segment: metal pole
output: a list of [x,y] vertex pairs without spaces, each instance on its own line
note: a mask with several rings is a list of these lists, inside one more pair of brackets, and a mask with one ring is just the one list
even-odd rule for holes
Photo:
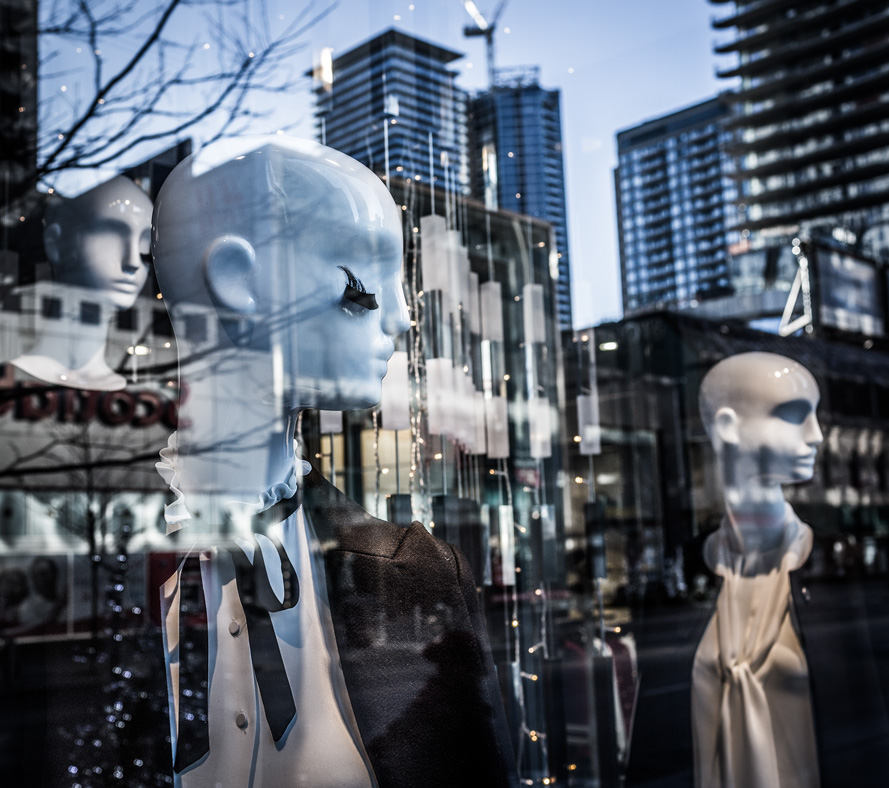
[[[598,616],[598,624],[600,643],[600,653],[605,655],[606,637],[606,631],[604,615],[604,603],[601,584],[602,577],[595,577],[595,592]],[[596,498],[593,455],[589,454],[589,498],[590,502],[595,502]]]
[[447,496],[447,469],[446,446],[446,439],[444,435],[441,436],[442,474],[442,494]]
[[387,189],[391,189],[389,179],[389,136],[388,132],[389,124],[389,119],[387,116],[384,120],[384,156],[385,178]]
[[434,179],[434,159],[433,134],[430,130],[429,135],[429,169],[430,191],[431,208],[430,212],[433,216],[435,213],[435,202]]
[[401,492],[400,479],[399,444],[398,430],[394,430],[395,446],[395,462],[396,484],[396,494],[400,495]]

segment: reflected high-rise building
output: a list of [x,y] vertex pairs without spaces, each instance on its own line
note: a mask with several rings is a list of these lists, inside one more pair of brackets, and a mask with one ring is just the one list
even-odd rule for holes
[[466,93],[455,85],[456,74],[447,68],[463,54],[389,28],[383,33],[333,58],[330,50],[322,50],[320,64],[313,70],[317,137],[320,141],[357,159],[378,174],[384,174],[387,157],[391,178],[409,177],[422,182],[434,181],[437,186],[465,194],[468,188]]
[[572,326],[571,289],[559,90],[546,90],[539,85],[539,67],[518,67],[496,70],[497,82],[492,88],[476,95],[471,101],[471,166],[473,195],[488,207],[511,211],[545,220],[553,225],[558,275],[556,290],[558,318],[561,330]]
[[[0,0],[0,27],[3,31],[3,57],[0,63],[0,147],[0,170],[4,183],[4,193],[14,199],[19,197],[30,172],[36,167],[37,139],[37,0]],[[16,215],[14,221],[20,221]]]
[[721,37],[714,51],[731,59],[717,75],[739,83],[731,98],[735,106],[728,126],[734,133],[733,150],[740,164],[742,210],[739,225],[742,238],[754,249],[821,228],[845,230],[844,239],[861,238],[870,228],[877,237],[889,221],[889,138],[885,118],[885,93],[889,84],[889,7],[884,0],[857,0],[853,2],[762,2],[710,0],[719,12],[712,25]]
[[617,136],[619,166],[615,169],[615,180],[623,305],[627,315],[655,309],[694,306],[697,301],[725,293],[729,287],[728,246],[737,239],[733,231],[736,189],[731,177],[732,163],[726,149],[729,134],[724,125],[729,111],[720,98],[714,98],[620,131]]
[[3,35],[2,54],[0,61],[0,191],[0,289],[0,301],[6,306],[17,297],[6,286],[33,281],[32,265],[22,266],[18,249],[29,241],[39,200],[33,175],[37,164],[37,63],[38,59],[37,36],[37,0],[0,0],[0,29]]

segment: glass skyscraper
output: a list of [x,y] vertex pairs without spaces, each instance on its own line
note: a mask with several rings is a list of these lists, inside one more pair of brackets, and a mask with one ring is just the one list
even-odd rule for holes
[[486,207],[510,211],[543,219],[553,226],[555,241],[554,259],[551,266],[558,278],[556,292],[559,325],[563,330],[572,326],[571,292],[559,91],[543,89],[538,83],[538,68],[498,69],[498,82],[495,87],[476,96],[471,100],[471,138],[472,184],[474,196],[485,201]]
[[426,182],[432,179],[437,186],[465,193],[468,189],[466,93],[455,85],[455,74],[446,67],[463,54],[391,29],[346,52],[314,71],[316,130],[322,142],[355,158],[379,174],[384,174],[388,147],[389,174],[392,178],[401,177]]
[[885,98],[889,80],[889,8],[884,0],[796,3],[783,0],[768,3],[721,0],[709,0],[722,11],[713,21],[714,30],[733,36],[718,43],[714,51],[735,60],[717,75],[740,82],[737,90],[729,95],[734,106],[729,126],[734,132],[733,153],[739,159],[742,190],[739,230],[751,248],[785,242],[802,233],[820,229],[846,228],[859,236],[889,221],[889,123],[886,119]]
[[729,244],[735,240],[732,229],[736,188],[731,177],[731,160],[725,150],[728,134],[724,124],[729,111],[718,97],[619,132],[617,138],[619,164],[615,173],[623,305],[627,315],[656,308],[677,308],[695,305],[699,299],[725,294],[730,284],[727,258]]

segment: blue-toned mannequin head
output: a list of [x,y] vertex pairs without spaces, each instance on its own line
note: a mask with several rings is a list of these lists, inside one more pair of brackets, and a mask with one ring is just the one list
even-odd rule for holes
[[187,314],[205,314],[216,327],[212,351],[266,355],[271,363],[272,379],[254,381],[266,394],[281,397],[286,407],[361,408],[376,404],[395,336],[407,329],[408,321],[401,282],[402,232],[400,215],[386,188],[374,174],[348,156],[315,143],[278,136],[253,140],[236,140],[217,144],[183,161],[170,176],[158,196],[153,223],[153,249],[161,291],[174,322],[183,359],[198,349],[181,327]]
[[400,212],[380,179],[353,159],[316,143],[277,136],[217,143],[181,162],[169,177],[157,198],[153,220],[152,249],[162,297],[172,318],[180,355],[180,376],[188,397],[180,413],[178,443],[183,460],[178,470],[183,490],[254,494],[285,478],[292,467],[295,418],[306,407],[334,410],[359,409],[377,404],[396,336],[408,328],[409,322],[402,286],[402,229]]
[[87,289],[95,300],[119,309],[132,307],[147,278],[149,261],[150,224],[152,204],[148,196],[128,178],[118,176],[73,198],[56,197],[48,203],[44,243],[56,283]]

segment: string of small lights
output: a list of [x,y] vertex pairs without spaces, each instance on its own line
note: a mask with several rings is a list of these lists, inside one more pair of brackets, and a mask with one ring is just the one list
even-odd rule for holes
[[[547,642],[550,612],[548,585],[540,580],[529,599],[519,586],[522,581],[521,555],[531,549],[532,533],[515,517],[512,474],[507,457],[493,455],[487,460],[473,452],[453,423],[447,426],[455,431],[444,434],[430,430],[430,401],[438,394],[428,360],[443,357],[453,366],[455,376],[468,375],[471,380],[473,359],[461,360],[470,320],[469,311],[453,288],[443,297],[423,277],[422,255],[434,247],[423,231],[421,195],[413,178],[397,178],[402,187],[396,190],[404,220],[406,299],[410,315],[408,342],[410,453],[409,487],[413,517],[427,523],[436,534],[432,512],[433,496],[439,492],[464,497],[492,510],[510,511],[510,525],[516,536],[500,548],[513,552],[508,561],[516,573],[503,586],[506,602],[503,607],[507,668],[512,672],[513,722],[518,734],[517,763],[522,785],[555,785],[546,728],[540,716],[543,708],[541,673],[544,662],[550,658]],[[460,195],[455,176],[447,167],[443,206],[444,232],[457,232],[464,256],[470,240],[467,201]],[[375,484],[375,503],[379,515],[381,488],[380,428],[379,413],[372,413]],[[488,462],[488,478],[496,478],[499,504],[493,507],[479,478],[479,462]],[[487,248],[476,247],[488,260],[488,281],[494,281],[493,249],[497,237],[492,237],[490,216],[486,214]],[[493,368],[500,387],[493,392],[495,396],[506,396],[505,386],[511,377],[498,367],[503,363],[495,359]],[[533,490],[532,517],[542,509],[539,489]],[[447,333],[449,350],[427,344]],[[542,478],[542,463],[535,457],[538,478]],[[529,685],[534,685],[534,703],[529,703]],[[466,415],[456,411],[450,418],[458,420]],[[529,583],[535,572],[528,572]]]

